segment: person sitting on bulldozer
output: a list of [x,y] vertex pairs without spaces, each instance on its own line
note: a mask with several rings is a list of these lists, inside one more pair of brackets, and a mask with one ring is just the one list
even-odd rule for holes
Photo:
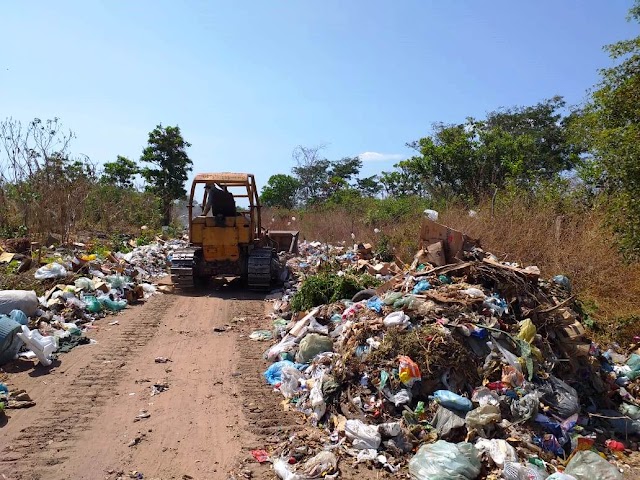
[[218,186],[214,184],[208,184],[204,187],[207,192],[207,198],[206,205],[202,214],[205,217],[211,210],[213,217],[223,216],[236,216],[236,206],[234,198],[231,192],[230,193],[225,185],[223,188],[218,188]]

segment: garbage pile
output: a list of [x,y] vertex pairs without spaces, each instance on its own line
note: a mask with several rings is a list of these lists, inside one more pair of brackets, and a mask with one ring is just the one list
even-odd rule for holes
[[[388,275],[377,274],[384,284],[350,298],[316,306],[305,312],[292,312],[291,303],[304,281],[288,283],[284,297],[274,302],[272,335],[277,341],[264,354],[271,364],[264,374],[266,381],[285,398],[286,408],[302,411],[321,434],[316,453],[297,469],[286,462],[301,446],[302,438],[289,437],[269,454],[279,478],[334,478],[339,472],[338,461],[365,465],[401,475],[408,471],[413,479],[474,479],[478,478],[533,479],[621,479],[626,455],[637,449],[640,430],[640,350],[605,349],[587,339],[569,280],[561,275],[549,281],[541,278],[538,268],[502,262],[461,233],[425,218],[421,233],[421,247],[412,265],[393,275],[387,263]],[[302,257],[289,260],[290,267],[304,278],[326,262],[337,262],[345,275],[364,260],[374,267],[381,262],[362,258],[363,248],[349,249],[301,243]]]
[[[0,365],[9,362],[18,355],[25,358],[37,358],[43,366],[51,365],[54,353],[65,353],[76,346],[95,342],[85,335],[86,331],[94,327],[94,321],[121,310],[168,288],[154,284],[155,278],[166,274],[167,260],[173,250],[182,246],[184,242],[176,240],[137,247],[128,253],[108,252],[103,256],[85,253],[81,244],[72,249],[59,249],[48,255],[44,264],[33,272],[34,279],[47,287],[44,294],[38,298],[35,291],[23,290],[0,290]],[[5,255],[5,261],[13,261],[12,255]]]

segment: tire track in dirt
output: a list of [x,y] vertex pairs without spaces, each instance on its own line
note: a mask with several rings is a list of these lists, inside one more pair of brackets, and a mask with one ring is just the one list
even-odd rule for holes
[[98,349],[90,362],[71,382],[65,393],[47,405],[46,410],[34,420],[33,424],[21,429],[18,437],[9,440],[8,444],[0,450],[0,471],[8,478],[14,480],[41,480],[46,478],[46,468],[66,461],[73,452],[74,443],[80,434],[101,412],[102,407],[112,398],[113,387],[118,383],[122,375],[121,369],[131,357],[153,337],[165,311],[171,300],[168,295],[156,298],[140,309],[140,313],[129,323],[113,333],[102,349]]
[[264,449],[268,451],[305,427],[306,421],[302,414],[293,411],[285,412],[282,403],[283,397],[268,386],[262,374],[269,365],[263,356],[264,352],[273,342],[252,341],[247,337],[253,330],[271,328],[271,322],[266,318],[265,311],[271,305],[259,300],[246,300],[234,305],[233,315],[247,319],[239,325],[241,334],[238,338],[236,349],[238,353],[238,371],[243,373],[240,389],[242,396],[242,410],[248,424],[252,439],[244,444],[239,461],[234,473],[234,478],[273,479],[275,475],[269,464],[258,464],[251,455],[250,451],[256,449]]

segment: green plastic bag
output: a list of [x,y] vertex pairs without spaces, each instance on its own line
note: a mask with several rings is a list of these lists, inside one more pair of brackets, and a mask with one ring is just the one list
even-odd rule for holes
[[102,310],[102,306],[95,296],[90,295],[92,296],[85,296],[84,295],[83,300],[87,307],[86,307],[88,312],[93,313],[97,313],[101,311]]

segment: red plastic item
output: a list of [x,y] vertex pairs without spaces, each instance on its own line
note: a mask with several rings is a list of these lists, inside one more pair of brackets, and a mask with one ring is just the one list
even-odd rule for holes
[[497,381],[495,382],[490,382],[485,385],[485,386],[491,390],[503,390],[507,388],[505,384],[501,381]]
[[252,450],[251,453],[255,460],[260,463],[264,463],[268,461],[269,459],[269,454],[264,450]]
[[625,449],[625,445],[621,442],[609,439],[605,441],[605,447],[612,451],[624,451]]

